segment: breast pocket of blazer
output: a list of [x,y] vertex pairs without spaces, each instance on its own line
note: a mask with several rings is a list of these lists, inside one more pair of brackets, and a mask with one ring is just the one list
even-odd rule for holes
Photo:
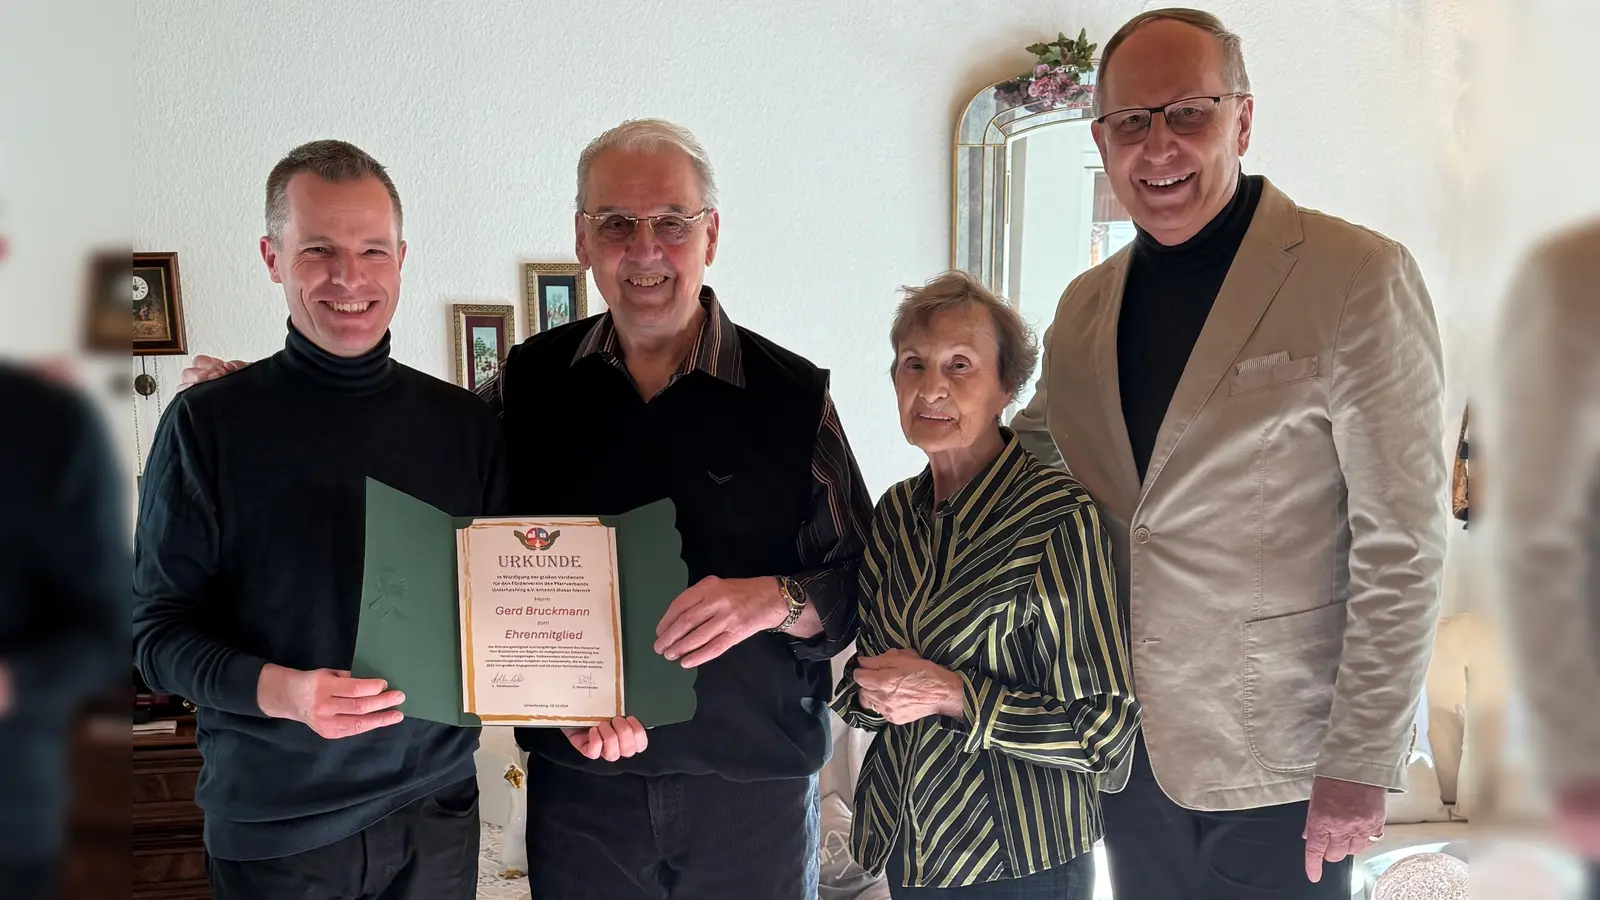
[[1291,360],[1286,352],[1245,361],[1236,365],[1235,372],[1230,382],[1229,395],[1234,396],[1261,391],[1281,386],[1314,379],[1319,375],[1319,359],[1315,355]]

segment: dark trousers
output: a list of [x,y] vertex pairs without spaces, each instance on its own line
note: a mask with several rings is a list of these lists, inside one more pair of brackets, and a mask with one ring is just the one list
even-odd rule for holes
[[716,776],[593,774],[564,767],[531,755],[528,762],[528,809],[527,842],[530,894],[540,900],[815,900],[818,885],[820,812],[817,776],[747,783],[733,782]]
[[902,887],[903,870],[898,851],[891,855],[885,874],[892,900],[1094,900],[1095,866],[1092,852],[1083,854],[1062,865],[1023,877],[952,888]]
[[207,860],[213,900],[475,900],[480,842],[477,781],[475,776],[437,790],[360,831],[332,844],[283,858],[249,861]]
[[1588,894],[1589,900],[1600,900],[1600,862],[1590,863],[1588,876],[1589,876]]
[[53,858],[35,861],[0,861],[0,896],[9,900],[54,900],[58,878],[59,861]]
[[1232,812],[1202,812],[1183,809],[1166,796],[1155,780],[1142,737],[1137,740],[1132,773],[1127,786],[1122,792],[1101,794],[1109,866],[1114,896],[1156,900],[1349,900],[1353,861],[1349,857],[1338,863],[1324,863],[1321,880],[1313,885],[1306,876],[1304,830],[1308,804],[1303,802]]

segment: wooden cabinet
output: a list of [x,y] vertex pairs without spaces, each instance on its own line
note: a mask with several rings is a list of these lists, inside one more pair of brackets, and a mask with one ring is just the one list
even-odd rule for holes
[[69,759],[72,798],[65,837],[64,858],[57,875],[59,900],[126,900],[129,895],[129,827],[128,808],[130,780],[128,776],[129,726],[127,717],[103,709],[90,712],[74,724]]
[[132,900],[211,900],[206,874],[202,811],[194,804],[195,789],[201,768],[201,757],[195,746],[193,719],[180,720],[177,733],[134,735],[131,788],[132,798]]

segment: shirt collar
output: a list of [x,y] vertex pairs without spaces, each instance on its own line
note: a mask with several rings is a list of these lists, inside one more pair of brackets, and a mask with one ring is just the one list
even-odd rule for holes
[[[702,285],[699,300],[706,313],[694,344],[673,377],[672,382],[696,369],[735,386],[743,388],[745,383],[740,340],[736,327],[723,310],[712,288]],[[612,315],[609,311],[598,318],[579,347],[572,361],[574,365],[586,357],[598,354],[611,363],[620,365],[622,361],[622,348]]]
[[933,482],[930,465],[917,476],[911,488],[911,497],[919,528],[929,528],[935,515],[946,517],[958,537],[976,533],[1004,495],[1005,489],[1025,463],[1028,454],[1012,429],[1002,426],[1000,430],[1004,445],[1000,453],[952,496],[935,508]]

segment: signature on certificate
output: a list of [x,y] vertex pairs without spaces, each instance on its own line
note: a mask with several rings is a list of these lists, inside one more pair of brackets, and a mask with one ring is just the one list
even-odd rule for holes
[[590,674],[578,674],[576,678],[575,687],[595,687],[594,676]]
[[494,685],[515,685],[523,682],[524,676],[520,674],[497,673],[493,678],[491,684]]

